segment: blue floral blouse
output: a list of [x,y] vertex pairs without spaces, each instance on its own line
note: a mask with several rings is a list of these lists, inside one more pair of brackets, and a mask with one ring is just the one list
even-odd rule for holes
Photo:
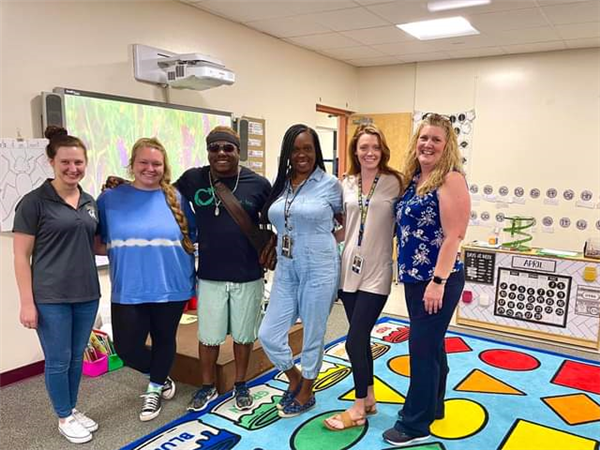
[[[441,225],[439,201],[436,189],[422,196],[417,195],[416,189],[419,173],[413,179],[402,197],[397,203],[395,208],[396,216],[396,233],[398,244],[398,277],[400,282],[407,283],[415,283],[430,280],[433,276],[436,263],[444,238],[443,230]],[[460,270],[463,264],[458,256],[452,272]]]

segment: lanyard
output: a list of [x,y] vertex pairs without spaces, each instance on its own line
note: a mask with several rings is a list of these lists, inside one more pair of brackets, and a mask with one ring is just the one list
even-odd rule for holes
[[360,224],[358,236],[358,246],[361,246],[364,234],[365,228],[369,205],[380,177],[378,172],[373,181],[371,188],[363,205],[362,186],[362,176],[358,176],[358,204],[360,211]]
[[290,200],[289,196],[292,191],[291,179],[290,179],[288,188],[286,192],[284,210],[285,228],[287,232],[291,232],[291,227],[289,224],[289,219],[291,215],[291,208],[292,204],[297,196],[308,180],[308,178],[302,182],[297,188],[293,195],[293,196]]

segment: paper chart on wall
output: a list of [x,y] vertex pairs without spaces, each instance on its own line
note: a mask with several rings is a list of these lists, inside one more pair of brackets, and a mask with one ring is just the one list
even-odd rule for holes
[[52,177],[52,170],[45,155],[46,139],[31,139],[27,140],[17,139],[0,139],[0,232],[12,231],[15,207],[24,195],[42,184],[46,178]]

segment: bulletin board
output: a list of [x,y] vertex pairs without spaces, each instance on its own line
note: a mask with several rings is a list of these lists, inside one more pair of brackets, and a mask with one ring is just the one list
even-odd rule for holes
[[266,168],[265,141],[266,137],[265,126],[265,120],[263,119],[248,117],[245,116],[242,118],[248,121],[248,160],[240,163],[253,171],[263,176],[266,176]]
[[402,171],[405,157],[412,131],[412,113],[391,113],[389,114],[357,114],[350,116],[348,123],[348,141],[349,143],[357,127],[363,124],[371,123],[376,125],[384,134],[391,152],[390,161],[390,166],[395,169]]

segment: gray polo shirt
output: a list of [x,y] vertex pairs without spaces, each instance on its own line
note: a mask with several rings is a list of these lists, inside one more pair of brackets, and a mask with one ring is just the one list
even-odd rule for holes
[[98,222],[98,213],[96,204],[92,196],[79,189],[81,193],[77,210],[67,203],[58,195],[49,178],[38,188],[25,195],[16,208],[13,231],[34,236],[35,240],[32,258],[32,279],[34,302],[39,303],[72,303],[96,300],[101,296],[93,246]]

